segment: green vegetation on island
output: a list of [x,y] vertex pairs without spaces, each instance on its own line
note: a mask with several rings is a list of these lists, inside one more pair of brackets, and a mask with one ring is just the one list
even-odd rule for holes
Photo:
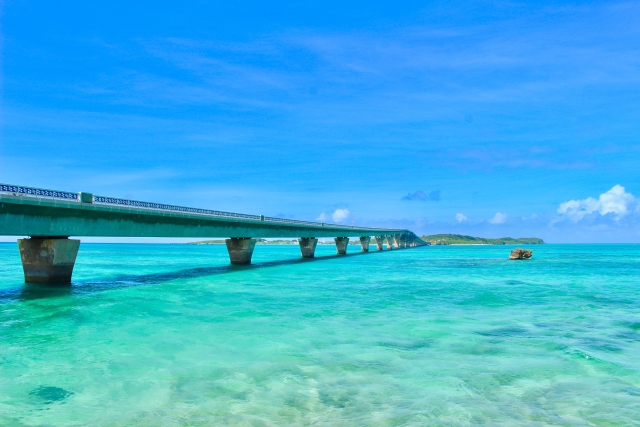
[[509,237],[495,238],[485,238],[454,234],[436,234],[434,235],[430,235],[422,236],[421,239],[434,245],[495,245],[540,244],[546,244],[541,238],[513,238]]

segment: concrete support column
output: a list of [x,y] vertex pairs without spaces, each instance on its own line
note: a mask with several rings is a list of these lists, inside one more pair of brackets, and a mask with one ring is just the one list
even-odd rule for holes
[[379,251],[383,251],[383,247],[385,236],[375,236],[377,247]]
[[30,283],[52,283],[67,284],[71,282],[73,269],[81,240],[68,239],[67,237],[32,237],[28,239],[19,239],[18,244],[24,272],[25,282]]
[[393,235],[387,235],[386,238],[387,242],[387,246],[389,250],[392,250],[393,248]]
[[334,239],[336,244],[337,254],[347,254],[347,250],[349,239],[348,237],[337,237]]
[[305,237],[307,238],[302,238],[298,239],[301,251],[302,257],[305,258],[314,258],[315,250],[318,242],[318,238],[309,237]]
[[400,234],[396,234],[395,236],[394,234],[394,239],[396,248],[400,249]]
[[407,236],[403,234],[404,235],[400,235],[399,243],[399,247],[402,248],[406,248]]
[[361,236],[360,239],[361,246],[362,248],[362,252],[369,252],[369,248],[371,237],[369,236]]
[[256,239],[248,238],[232,238],[225,240],[229,255],[231,264],[238,265],[243,265],[250,264],[256,241]]

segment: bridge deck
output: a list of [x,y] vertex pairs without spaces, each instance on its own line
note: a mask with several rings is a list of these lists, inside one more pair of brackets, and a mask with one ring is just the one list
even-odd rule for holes
[[[46,197],[13,192],[0,192],[0,235],[59,236],[149,237],[216,238],[250,237],[263,238],[290,237],[334,237],[339,236],[352,237],[383,234],[414,234],[408,230],[354,227],[266,217],[189,208],[172,207],[174,210],[113,203],[83,203],[78,199]],[[167,206],[141,202],[125,201],[144,205]],[[100,198],[100,200],[123,201],[120,199]],[[187,211],[175,210],[179,208]]]
[[0,184],[0,235],[27,236],[32,238],[17,240],[26,282],[53,283],[70,283],[80,242],[69,236],[140,237],[225,238],[231,264],[250,264],[257,238],[268,238],[279,237],[298,238],[303,258],[313,258],[318,238],[335,237],[337,254],[347,254],[348,237],[359,237],[363,252],[369,252],[370,235],[383,236],[376,240],[378,250],[382,250],[382,241],[387,240],[388,249],[392,248],[394,239],[397,248],[426,244],[409,230],[353,227],[269,217],[208,210],[98,196],[88,193],[75,193]]

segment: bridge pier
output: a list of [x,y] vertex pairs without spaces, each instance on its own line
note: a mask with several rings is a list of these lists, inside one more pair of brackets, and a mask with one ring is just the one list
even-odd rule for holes
[[343,255],[347,254],[347,249],[349,241],[349,237],[337,237],[334,239],[336,244],[337,254],[341,254]]
[[407,239],[406,235],[402,234],[399,239],[399,247],[402,248],[406,248],[407,246]]
[[301,251],[302,257],[305,258],[314,258],[315,250],[318,242],[318,238],[309,237],[303,238],[298,239]]
[[384,250],[383,249],[383,247],[385,236],[375,236],[375,237],[377,248],[380,251]]
[[360,239],[361,247],[362,247],[361,251],[364,252],[369,252],[369,248],[371,237],[369,236],[361,236]]
[[250,238],[232,238],[225,240],[229,255],[231,264],[238,265],[244,265],[251,264],[251,259],[257,240]]
[[388,250],[392,250],[393,248],[393,235],[387,235],[386,238],[387,242],[387,246]]
[[396,234],[392,237],[394,237],[394,240],[396,248],[400,249],[400,234]]
[[69,239],[66,237],[43,237],[36,236],[26,239],[19,239],[18,244],[24,272],[25,282],[30,283],[71,284],[72,273],[81,240]]

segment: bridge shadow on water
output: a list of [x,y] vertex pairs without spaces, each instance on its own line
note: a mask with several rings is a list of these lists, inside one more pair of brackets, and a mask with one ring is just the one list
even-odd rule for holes
[[244,266],[234,265],[195,268],[169,272],[140,275],[122,275],[100,280],[81,281],[63,285],[43,285],[26,283],[21,286],[0,290],[0,304],[18,300],[23,301],[74,295],[80,295],[140,286],[152,285],[179,279],[187,279],[233,273],[271,267],[301,264],[324,260],[332,260],[381,253],[390,251],[374,251],[366,253],[361,252],[344,255],[335,255],[319,256],[312,259],[299,258],[295,259],[262,262]]

